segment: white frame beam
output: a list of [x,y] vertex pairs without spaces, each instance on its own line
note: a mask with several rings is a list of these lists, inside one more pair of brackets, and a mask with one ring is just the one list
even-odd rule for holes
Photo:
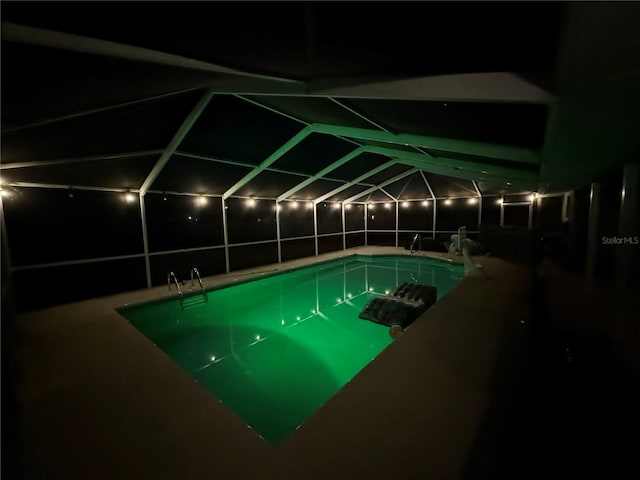
[[143,250],[145,262],[145,268],[147,284],[147,289],[152,287],[149,249],[147,228],[146,219],[145,196],[139,194],[139,201],[141,217],[142,234],[143,242]]
[[7,170],[38,167],[51,166],[75,163],[82,163],[106,160],[110,160],[131,158],[154,155],[162,154],[165,150],[159,149],[134,152],[130,152],[115,154],[98,155],[86,157],[69,158],[39,161],[34,161],[16,162],[0,164],[0,170]]
[[317,173],[277,197],[277,201],[281,201],[287,199],[292,195],[315,181],[324,177],[324,175],[336,169],[345,164],[365,151],[366,151],[365,147],[359,147],[329,165]]
[[270,80],[287,84],[303,86],[304,82],[287,78],[257,74],[230,68],[186,57],[121,43],[89,37],[2,21],[2,36],[4,40],[27,44],[123,59],[191,69],[255,79]]
[[472,179],[472,183],[477,193],[479,198],[478,203],[478,229],[480,228],[482,215],[482,194],[476,181]]
[[588,285],[593,285],[595,278],[595,266],[598,247],[598,229],[600,218],[600,201],[601,185],[597,182],[593,182],[590,189],[589,206],[587,233],[587,239],[585,257],[585,272],[586,280]]
[[197,87],[181,90],[153,96],[131,101],[82,111],[66,115],[55,117],[45,119],[25,124],[9,126],[2,129],[2,134],[8,133],[21,130],[49,124],[73,119],[89,115],[134,105],[150,102],[164,98],[182,94],[200,89]]
[[361,181],[376,174],[381,172],[398,163],[398,160],[389,160],[383,164],[359,176],[355,179],[342,185],[327,193],[314,200],[317,202],[321,202],[355,185],[362,185]]
[[214,95],[214,91],[209,88],[194,107],[182,124],[160,157],[140,188],[140,193],[143,197],[171,157],[175,152],[182,141],[186,136],[201,114],[207,106]]
[[223,198],[221,198],[222,213],[223,227],[223,236],[225,256],[225,269],[226,273],[230,273],[229,245],[228,234],[228,226],[227,215],[226,200]]
[[357,199],[367,195],[390,184],[395,182],[420,170],[418,169],[420,168],[414,167],[408,170],[389,179],[388,179],[374,187],[370,187],[370,188],[351,197],[342,201],[345,203],[350,203]]
[[639,247],[635,242],[638,242],[638,236],[640,233],[637,228],[639,196],[638,191],[640,187],[640,163],[632,163],[624,166],[620,201],[619,218],[617,233],[623,239],[623,243],[617,246],[616,253],[616,259],[615,277],[617,285],[622,289],[628,290],[634,279],[633,272],[635,263],[634,254],[636,255],[636,259],[640,258],[639,254],[633,251]]
[[299,132],[279,148],[250,172],[248,173],[225,192],[221,198],[226,199],[248,183],[260,173],[275,162],[290,150],[312,133],[314,130],[313,126],[307,126]]
[[436,210],[437,206],[436,197],[423,171],[421,169],[421,175],[431,195],[432,199],[433,206],[432,219],[432,237],[435,241],[436,231]]

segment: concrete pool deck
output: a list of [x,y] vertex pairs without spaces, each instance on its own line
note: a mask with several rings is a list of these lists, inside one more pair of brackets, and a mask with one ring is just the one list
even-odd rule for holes
[[[461,478],[489,413],[499,411],[507,417],[514,379],[521,374],[530,319],[530,275],[527,269],[491,257],[474,257],[487,273],[487,278],[466,278],[427,312],[279,446],[269,445],[115,311],[116,307],[174,295],[165,286],[74,303],[21,314],[17,317],[21,340],[17,353],[21,376],[20,392],[24,477],[55,479],[103,479],[302,478]],[[203,279],[207,288],[275,268],[284,269],[354,254],[410,254],[405,249],[390,247],[361,247]],[[446,260],[447,254],[433,254]]]

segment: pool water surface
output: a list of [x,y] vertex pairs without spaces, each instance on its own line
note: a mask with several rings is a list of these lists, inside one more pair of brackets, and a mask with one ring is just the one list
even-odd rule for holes
[[177,298],[119,309],[119,313],[267,441],[275,445],[287,437],[391,343],[388,328],[359,318],[359,314],[371,298],[388,293],[404,282],[436,285],[439,299],[464,277],[464,267],[425,257],[354,255],[208,291],[206,301],[198,295],[187,298],[183,310]]

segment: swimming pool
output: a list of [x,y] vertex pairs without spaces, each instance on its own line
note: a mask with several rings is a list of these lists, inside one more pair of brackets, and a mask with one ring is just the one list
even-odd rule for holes
[[119,309],[119,313],[271,444],[278,444],[297,428],[382,351],[392,340],[386,327],[357,317],[370,298],[387,293],[405,281],[436,285],[439,298],[446,293],[465,275],[463,267],[424,257],[352,255],[348,257],[209,290],[207,303],[195,296],[185,302],[188,306],[182,311],[177,298]]

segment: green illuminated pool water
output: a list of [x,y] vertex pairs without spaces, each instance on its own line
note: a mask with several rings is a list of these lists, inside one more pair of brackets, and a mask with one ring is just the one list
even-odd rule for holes
[[357,318],[370,298],[387,293],[403,282],[413,282],[436,285],[439,298],[450,290],[463,276],[463,267],[421,257],[353,255],[349,257],[210,291],[206,304],[194,296],[186,301],[187,306],[183,311],[176,299],[120,309],[123,316],[270,443],[277,444],[291,433],[371,361],[392,341],[386,327]]

